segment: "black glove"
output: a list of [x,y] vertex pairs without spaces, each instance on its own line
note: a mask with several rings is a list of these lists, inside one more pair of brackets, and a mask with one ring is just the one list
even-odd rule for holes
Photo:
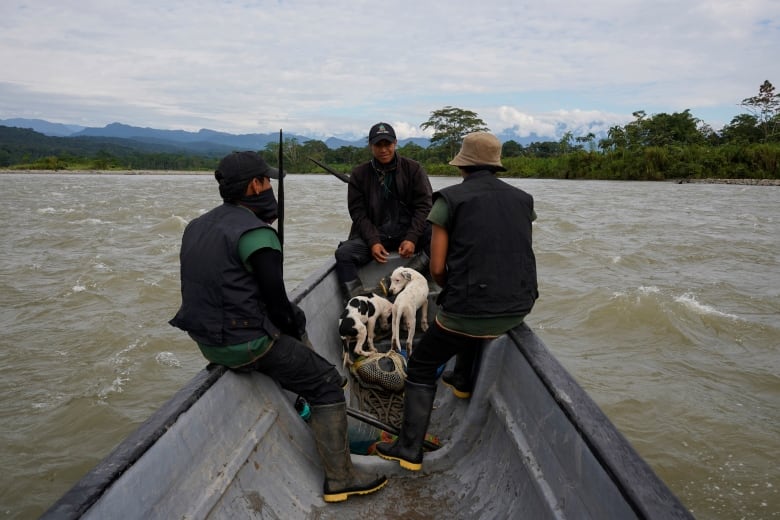
[[290,310],[283,315],[277,317],[277,321],[279,324],[279,329],[285,334],[302,341],[306,334],[305,325],[306,327],[306,318],[304,312],[295,304],[290,301]]
[[293,336],[302,341],[303,341],[307,334],[306,331],[306,326],[307,320],[304,311],[297,305],[291,302],[291,306],[293,311],[295,334],[292,334]]

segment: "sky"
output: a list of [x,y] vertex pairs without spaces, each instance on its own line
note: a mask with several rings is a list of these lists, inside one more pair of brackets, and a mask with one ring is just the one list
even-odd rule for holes
[[767,79],[780,89],[780,0],[545,0],[462,0],[371,2],[359,0],[190,0],[1,0],[0,11],[0,119],[25,118],[98,128],[114,122],[161,129],[195,131],[203,128],[236,134],[283,132],[314,138],[363,139],[371,125],[382,120],[394,126],[399,139],[432,136],[420,127],[434,111],[449,106],[475,112],[494,133],[507,132],[518,137],[597,133],[633,120],[632,113],[643,109],[648,115],[686,111],[717,130],[746,110],[739,102],[758,93],[759,86]]

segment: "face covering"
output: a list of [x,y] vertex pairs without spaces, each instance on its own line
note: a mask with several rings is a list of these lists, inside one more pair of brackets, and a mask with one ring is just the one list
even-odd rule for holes
[[258,218],[270,224],[274,222],[278,215],[278,205],[273,192],[272,188],[255,195],[243,196],[238,202],[238,204],[254,212]]

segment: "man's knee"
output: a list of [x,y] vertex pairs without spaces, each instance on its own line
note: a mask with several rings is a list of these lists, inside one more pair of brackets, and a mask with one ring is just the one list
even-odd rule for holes
[[351,252],[347,246],[341,244],[336,250],[334,254],[336,261],[340,263],[349,263],[353,261],[351,257]]
[[340,243],[335,252],[336,260],[342,262],[349,262],[353,263],[356,262],[356,258],[360,255],[361,250],[366,249],[365,244],[359,239],[350,239]]
[[334,367],[324,374],[318,387],[309,397],[310,404],[316,405],[331,404],[345,401],[344,390],[345,383],[344,378]]

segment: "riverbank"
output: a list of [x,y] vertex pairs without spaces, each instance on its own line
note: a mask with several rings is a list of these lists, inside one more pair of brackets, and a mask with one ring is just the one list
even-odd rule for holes
[[197,171],[175,170],[31,170],[9,170],[1,169],[0,174],[79,174],[102,175],[213,175],[213,171]]
[[706,179],[682,179],[674,181],[678,184],[685,184],[689,183],[700,184],[721,184],[744,185],[773,186],[780,186],[780,179],[714,179],[708,178]]
[[[8,170],[0,169],[0,174],[78,174],[101,175],[213,175],[212,171],[163,170]],[[750,179],[706,178],[704,179],[677,179],[666,181],[678,184],[720,184],[766,186],[780,186],[780,179]],[[317,172],[305,172],[306,175],[327,175],[327,173]],[[501,177],[511,178],[508,174]]]

